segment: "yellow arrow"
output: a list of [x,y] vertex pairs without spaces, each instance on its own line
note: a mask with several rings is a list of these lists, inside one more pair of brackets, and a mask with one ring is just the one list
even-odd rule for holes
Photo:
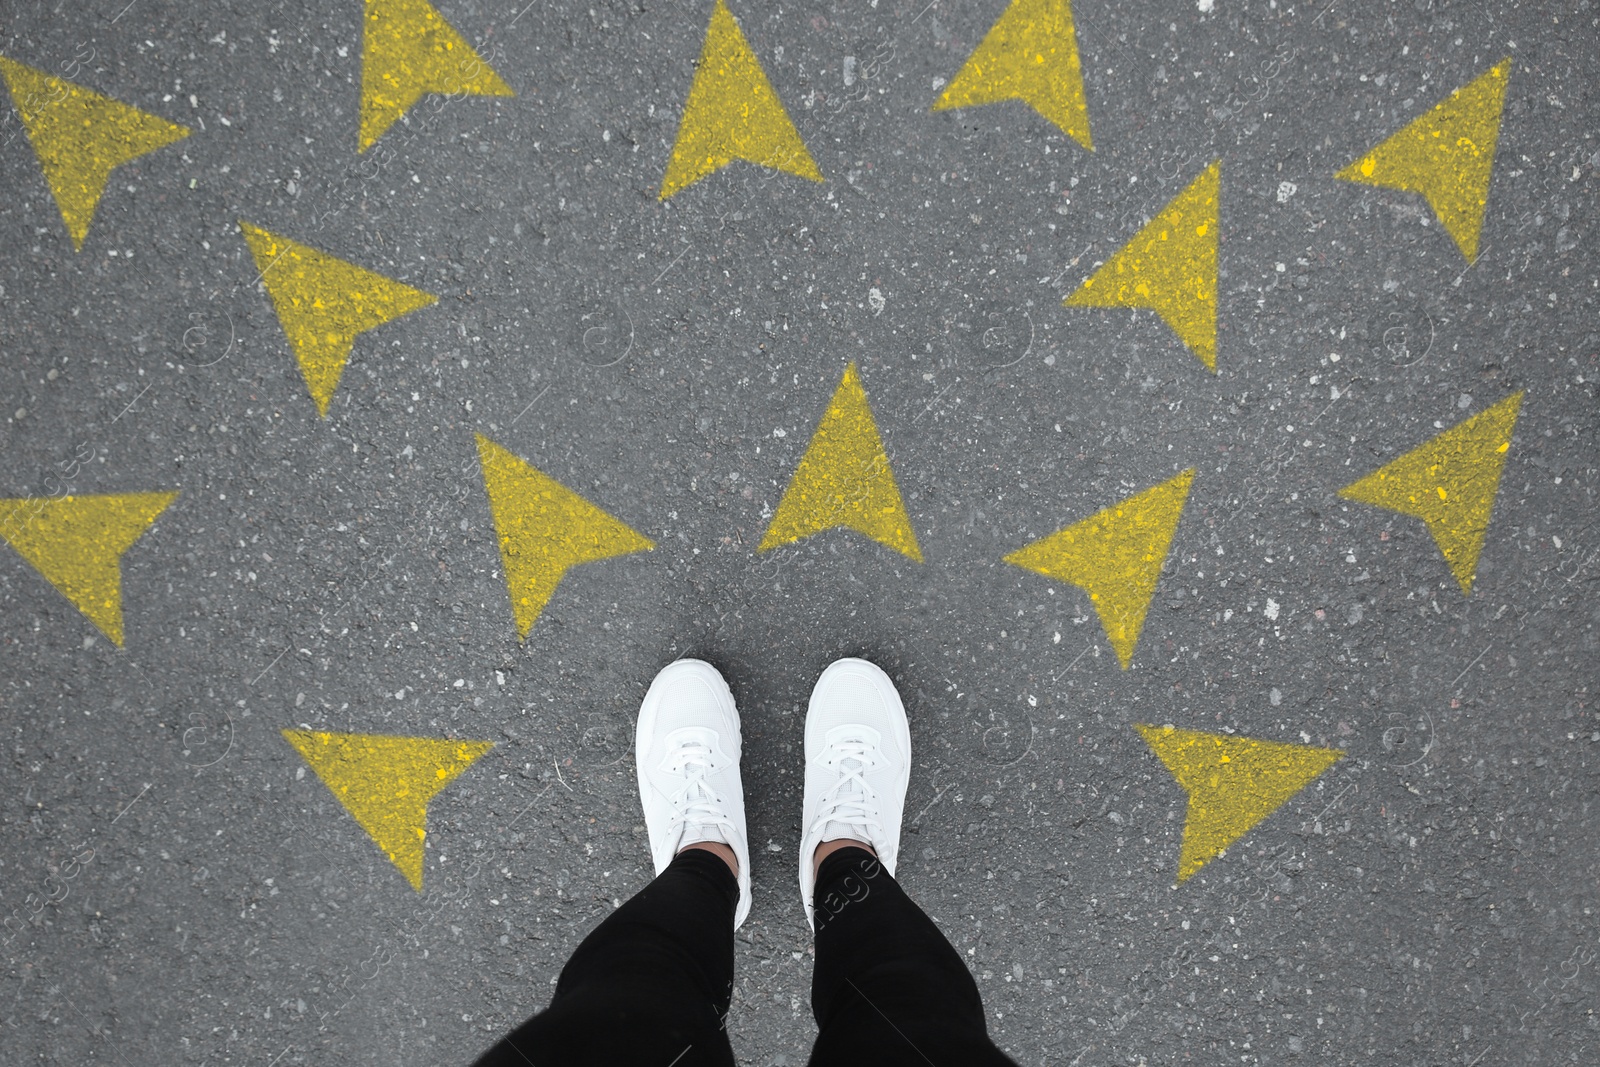
[[1070,0],[1012,0],[933,106],[933,110],[955,109],[1016,99],[1022,101],[1088,149],[1093,149]]
[[1341,750],[1295,745],[1137,723],[1136,729],[1189,796],[1177,880],[1181,884],[1345,755]]
[[493,746],[493,742],[472,742],[413,737],[339,733],[285,729],[281,733],[418,892],[422,890],[427,808],[431,799]]
[[437,302],[437,297],[241,221],[240,225],[264,284],[320,414],[325,417],[357,336],[410,312]]
[[477,443],[516,626],[521,639],[525,639],[568,569],[580,564],[653,549],[655,543],[481,434],[477,436]]
[[921,553],[855,365],[850,363],[789,484],[757,551],[763,552],[831,528],[842,527],[855,530],[921,563]]
[[738,159],[821,182],[822,176],[724,0],[716,1],[659,196],[661,201]]
[[1089,517],[1007,555],[1005,562],[1078,586],[1088,592],[1123,669],[1129,666],[1194,477],[1192,468],[1163,483],[1128,498]]
[[1423,520],[1465,594],[1470,593],[1523,394],[1519,392],[1438,435],[1340,491],[1340,496]]
[[365,151],[426,94],[513,96],[513,91],[427,0],[365,0],[359,151]]
[[1469,262],[1476,258],[1512,60],[1507,58],[1407,125],[1335,175],[1346,181],[1422,194]]
[[81,250],[96,209],[113,171],[121,165],[189,135],[188,129],[32,67],[0,57],[0,74],[4,77],[76,250]]
[[1213,163],[1063,303],[1072,306],[1152,308],[1174,332],[1214,373],[1216,369],[1218,234],[1220,185],[1220,161]]
[[176,491],[128,494],[42,498],[0,499],[0,536],[119,647],[124,643],[120,563],[123,553],[132,546],[178,495]]

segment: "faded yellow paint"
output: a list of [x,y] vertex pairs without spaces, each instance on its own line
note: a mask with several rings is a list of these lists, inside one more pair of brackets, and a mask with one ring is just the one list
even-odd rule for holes
[[493,743],[428,738],[284,729],[282,735],[419,893],[423,884],[424,843],[427,830],[427,807],[432,798],[492,747]]
[[1341,180],[1423,194],[1438,219],[1469,261],[1476,260],[1512,59],[1507,58],[1404,127],[1335,175]]
[[366,0],[364,23],[359,151],[365,152],[426,93],[485,96],[514,96],[514,92],[427,0]]
[[659,195],[661,201],[738,159],[821,182],[822,176],[724,0],[716,1]]
[[1093,148],[1070,0],[1012,0],[933,106],[933,110],[956,109],[1016,99],[1022,101],[1088,149]]
[[1150,308],[1154,310],[1213,373],[1216,369],[1218,237],[1220,186],[1220,161],[1215,162],[1167,205],[1162,211],[1063,302],[1069,306]]
[[1189,796],[1177,878],[1180,885],[1345,755],[1344,751],[1142,724],[1134,726]]
[[112,171],[130,161],[189,135],[190,130],[78,85],[17,62],[0,57],[0,73],[4,78],[76,250],[80,251]]
[[1128,669],[1195,474],[1192,468],[1163,483],[1128,498],[1089,517],[1007,555],[1005,562],[1081,587],[1088,593],[1123,669]]
[[1438,435],[1340,491],[1340,496],[1423,520],[1465,594],[1470,594],[1523,394],[1519,392]]
[[249,246],[255,263],[320,414],[325,417],[357,336],[410,312],[437,302],[437,297],[254,226],[241,220],[239,224]]
[[856,367],[852,362],[846,369],[838,387],[792,477],[757,551],[763,552],[831,528],[850,528],[921,563],[922,555]]
[[43,498],[0,499],[0,512],[8,516],[0,528],[0,536],[120,648],[124,642],[120,561],[124,552],[133,545],[179,494],[175,491],[126,494]]
[[653,549],[655,543],[489,439],[478,434],[477,444],[515,622],[521,639],[525,639],[568,569],[575,565]]

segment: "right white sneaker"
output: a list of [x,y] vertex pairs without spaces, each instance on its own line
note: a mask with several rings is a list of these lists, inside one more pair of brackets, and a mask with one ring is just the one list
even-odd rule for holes
[[886,673],[868,661],[848,657],[831,663],[820,676],[811,695],[805,729],[805,778],[799,880],[806,916],[814,930],[814,853],[820,844],[842,838],[869,842],[889,875],[894,876],[910,768],[910,741],[908,721],[898,692]]

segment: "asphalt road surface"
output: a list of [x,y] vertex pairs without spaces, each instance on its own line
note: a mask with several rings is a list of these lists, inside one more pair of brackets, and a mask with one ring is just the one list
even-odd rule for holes
[[743,714],[755,908],[739,934],[732,1045],[756,1067],[804,1063],[812,1039],[810,938],[795,884],[805,697],[832,657],[869,656],[905,694],[915,752],[899,878],[972,965],[996,1041],[1022,1064],[1593,1064],[1600,1056],[1600,587],[1596,383],[1600,378],[1600,11],[1591,0],[1139,0],[799,3],[223,2],[5,0],[0,57],[10,109],[0,118],[0,788],[0,1058],[9,1064],[462,1064],[543,1004],[572,947],[652,875],[633,776],[632,718],[655,670],[688,653],[725,671]]

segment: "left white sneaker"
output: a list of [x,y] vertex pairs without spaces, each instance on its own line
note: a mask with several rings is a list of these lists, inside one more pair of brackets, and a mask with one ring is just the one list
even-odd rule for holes
[[711,664],[695,659],[680,659],[661,669],[643,700],[636,727],[636,761],[641,800],[656,874],[660,874],[686,845],[704,842],[725,843],[737,856],[739,896],[734,922],[735,930],[744,922],[751,905],[748,843],[740,768],[741,742],[739,715],[731,693],[721,674]]

